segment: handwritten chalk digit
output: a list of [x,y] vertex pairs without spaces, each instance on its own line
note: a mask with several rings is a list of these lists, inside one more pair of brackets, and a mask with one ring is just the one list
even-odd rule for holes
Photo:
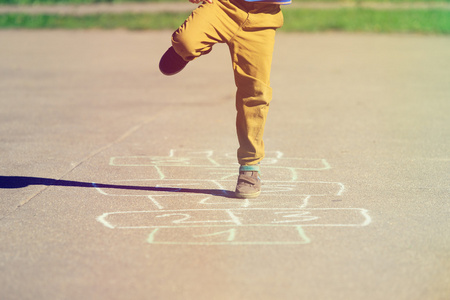
[[236,233],[236,229],[234,228],[232,228],[232,229],[224,231],[217,232],[209,234],[198,235],[194,235],[195,238],[206,237],[223,235],[228,234],[228,236],[226,240],[229,242],[231,242],[235,240]]
[[183,223],[187,220],[191,218],[192,217],[188,214],[180,213],[171,213],[173,214],[169,214],[157,215],[156,218],[170,217],[173,216],[182,216],[182,218],[178,219],[172,221],[172,223],[176,224]]
[[155,234],[158,232],[159,228],[154,229],[151,233],[150,232],[148,239],[147,237],[147,242],[151,244],[154,243],[155,238]]
[[311,239],[307,236],[302,227],[303,226],[296,226],[296,228],[300,237],[302,240],[304,244],[308,244],[311,243]]
[[304,222],[313,221],[319,219],[319,217],[315,216],[311,216],[311,212],[308,211],[304,212],[275,212],[276,215],[280,215],[283,218],[287,218],[283,220],[275,220],[271,223],[278,224],[285,223]]

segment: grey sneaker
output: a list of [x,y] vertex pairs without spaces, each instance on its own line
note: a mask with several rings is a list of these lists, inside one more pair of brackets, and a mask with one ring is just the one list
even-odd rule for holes
[[188,62],[184,60],[181,56],[177,54],[173,48],[174,47],[170,47],[164,54],[161,59],[159,65],[160,70],[163,74],[168,76],[177,74],[179,72],[186,66]]
[[261,180],[257,171],[241,171],[239,175],[236,187],[235,193],[236,197],[241,198],[255,198],[259,196],[261,192]]

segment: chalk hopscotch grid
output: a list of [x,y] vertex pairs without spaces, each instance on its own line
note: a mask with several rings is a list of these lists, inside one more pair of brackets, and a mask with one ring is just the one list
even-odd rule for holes
[[[208,227],[224,227],[228,226],[251,227],[258,227],[262,226],[273,227],[298,226],[307,227],[361,227],[368,226],[372,221],[368,213],[368,210],[360,208],[307,208],[309,209],[287,208],[238,208],[234,209],[193,209],[171,210],[134,211],[129,211],[109,212],[97,217],[97,221],[101,223],[106,227],[113,229],[135,229],[158,228],[184,228],[203,227],[206,225],[168,225],[164,226],[160,225],[138,226],[120,226],[114,225],[106,220],[109,216],[125,214],[163,214],[178,215],[182,214],[188,216],[183,212],[208,212],[212,211],[235,212],[239,213],[243,211],[278,211],[282,213],[298,213],[316,211],[352,211],[360,213],[363,218],[363,222],[352,224],[328,224],[324,223],[314,224],[296,224],[294,225],[282,224],[282,222],[270,224],[271,223],[255,224],[243,224],[232,216],[230,220],[221,220],[213,221],[209,220],[201,221],[180,221],[174,224],[201,223],[232,223],[229,225],[225,225],[221,224],[217,225],[208,224]],[[306,222],[307,221],[294,220],[296,221],[286,220],[285,223],[294,222]],[[158,215],[155,217],[161,217],[166,215]]]
[[[235,183],[235,180],[205,180],[175,179],[139,179],[135,180],[116,180],[111,182],[119,184],[135,182],[133,183],[141,182],[150,183],[155,182],[158,184],[152,185],[155,190],[160,189],[162,190],[172,188],[171,192],[181,191],[194,186],[198,185],[198,183],[202,184],[198,186],[198,189],[204,189],[205,187],[203,184],[212,183],[214,188],[222,191],[222,193],[227,194],[228,192],[224,186],[227,183]],[[345,192],[345,186],[340,182],[314,181],[272,181],[268,180],[263,183],[262,190],[265,193],[279,193],[284,191],[288,192],[292,192],[297,185],[295,184],[302,184],[309,185],[313,184],[318,185],[333,185],[338,187],[338,191],[333,195],[340,196]],[[91,183],[96,190],[101,194],[108,196],[134,197],[137,194],[117,194],[109,193],[105,191],[108,187],[104,188],[97,183]],[[329,194],[291,193],[288,196],[326,196]],[[152,196],[167,196],[166,192],[161,191],[161,194],[152,194]],[[160,183],[162,182],[167,183],[167,185]],[[108,188],[114,189],[112,186]],[[176,187],[178,185],[181,187]]]
[[228,232],[228,237],[225,242],[213,242],[215,243],[207,242],[187,242],[167,241],[163,241],[155,242],[155,236],[160,229],[161,228],[156,228],[148,235],[147,241],[149,244],[170,245],[196,245],[200,246],[215,245],[242,245],[282,245],[300,245],[309,244],[311,241],[309,237],[305,233],[301,226],[294,226],[300,238],[298,241],[262,241],[264,240],[256,241],[252,241],[248,242],[244,241],[234,242],[236,233],[236,228],[228,229],[230,230],[216,232],[211,234],[201,235],[194,235],[194,237],[215,236],[221,235]]
[[[160,182],[153,187],[152,195],[147,194],[141,195],[109,193],[98,184],[91,183],[101,195],[116,197],[129,197],[146,196],[158,210],[109,212],[97,217],[97,221],[109,229],[152,229],[146,241],[151,244],[198,245],[286,245],[307,244],[311,242],[304,232],[303,227],[361,227],[368,226],[372,221],[367,209],[359,208],[307,208],[311,197],[329,196],[329,194],[294,193],[294,189],[300,185],[331,185],[338,188],[331,195],[340,196],[345,192],[345,185],[339,182],[315,181],[298,181],[298,171],[322,171],[331,169],[330,164],[324,159],[285,158],[281,151],[272,152],[272,156],[265,159],[264,169],[277,169],[287,170],[291,175],[290,180],[278,181],[265,181],[263,188],[264,195],[276,194],[283,195],[285,191],[289,197],[302,197],[300,206],[285,208],[261,208],[249,207],[258,203],[251,202],[247,199],[243,200],[239,208],[226,208],[184,209],[168,210],[157,200],[173,196],[173,192],[180,192],[180,196],[187,194],[186,190],[192,187],[199,189],[205,189],[205,184],[212,184],[214,189],[222,190],[224,196],[230,193],[223,188],[226,184],[236,180],[228,180],[229,176],[237,176],[236,167],[230,167],[231,155],[225,154],[226,165],[220,164],[221,158],[214,158],[214,151],[184,151],[188,156],[179,157],[176,150],[171,149],[168,156],[129,156],[111,157],[110,166],[121,167],[153,167],[157,172],[159,179],[117,180],[114,183],[145,183]],[[287,228],[294,229],[296,233],[296,240],[290,241],[267,241],[263,240],[245,241],[235,241],[238,230],[245,228]],[[191,234],[192,238],[227,236],[226,241],[171,241],[158,238],[163,230],[184,229],[199,229],[230,228],[222,231],[205,234]],[[163,171],[165,167],[182,167],[212,169],[217,171],[213,174],[222,175],[220,179],[214,180],[167,179]],[[307,221],[316,221],[319,217],[308,216],[311,218],[294,219],[311,213],[321,211],[350,213],[357,213],[364,220],[356,223],[324,223],[308,224]],[[115,225],[106,219],[121,215],[132,215],[135,214],[157,214],[151,220],[156,224],[141,226],[131,226]],[[247,212],[258,212],[256,211],[272,212],[291,219],[262,223],[244,224],[237,215]],[[227,214],[230,219],[216,220],[186,221],[192,218],[192,214],[197,212],[205,213],[220,212]],[[209,203],[211,196],[199,200],[197,204],[208,205],[231,205],[237,202],[224,201],[220,203]],[[172,217],[182,215],[181,219],[173,220],[171,225],[158,225],[157,218]],[[299,166],[300,163],[312,164],[311,162],[321,164],[315,167],[307,166]],[[159,188],[166,191],[156,194]]]

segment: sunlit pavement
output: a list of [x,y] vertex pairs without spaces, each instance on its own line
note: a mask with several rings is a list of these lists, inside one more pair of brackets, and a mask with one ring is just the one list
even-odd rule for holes
[[278,34],[271,79],[274,92],[265,133],[267,156],[262,165],[263,190],[259,199],[237,199],[232,196],[237,175],[234,97],[235,90],[228,51],[224,45],[216,45],[212,53],[189,64],[181,74],[165,78],[158,70],[159,56],[169,47],[171,32],[81,31],[0,31],[0,231],[0,299],[364,299],[446,299],[450,293],[449,176],[450,38],[418,35],[324,34]]

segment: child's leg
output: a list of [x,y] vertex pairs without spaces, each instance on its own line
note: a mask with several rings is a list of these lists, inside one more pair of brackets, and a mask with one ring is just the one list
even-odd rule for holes
[[[250,13],[248,21],[229,44],[232,57],[235,80],[237,88],[236,101],[237,116],[236,123],[238,137],[240,146],[238,150],[238,159],[241,166],[254,166],[254,170],[258,170],[257,164],[264,158],[264,152],[263,133],[270,102],[272,98],[272,90],[270,86],[270,74],[275,35],[275,30],[282,25],[283,20],[279,6],[273,5],[268,5],[264,7],[267,13],[261,14],[254,14]],[[260,24],[268,26],[259,28]],[[253,7],[259,7],[257,3]],[[251,167],[247,170],[253,170]]]
[[236,123],[238,137],[240,146],[238,150],[238,159],[241,166],[236,188],[235,195],[240,198],[256,198],[261,192],[261,181],[259,177],[259,163],[264,157],[263,133],[270,102],[272,98],[272,90],[270,86],[270,73],[276,28],[282,27],[283,19],[279,6],[273,5],[252,4],[243,6],[249,13],[247,20],[233,40],[229,44],[232,57],[235,80],[237,88],[236,101],[237,116]]
[[233,37],[235,32],[239,30],[241,25],[247,18],[247,14],[243,11],[239,9],[232,3],[227,0],[216,0],[211,3],[205,3],[199,6],[177,30],[172,34],[172,45],[162,57],[159,66],[162,73],[166,75],[173,75],[181,71],[186,65],[190,61],[211,51],[214,44],[219,43],[225,43]]
[[177,54],[181,56],[186,61],[191,61],[200,56],[209,53],[212,49],[213,45],[217,43],[223,43],[232,36],[233,31],[237,30],[238,26],[235,22],[230,22],[229,17],[224,10],[224,3],[214,0],[212,4],[208,3],[200,5],[176,31],[172,34],[172,45]]

